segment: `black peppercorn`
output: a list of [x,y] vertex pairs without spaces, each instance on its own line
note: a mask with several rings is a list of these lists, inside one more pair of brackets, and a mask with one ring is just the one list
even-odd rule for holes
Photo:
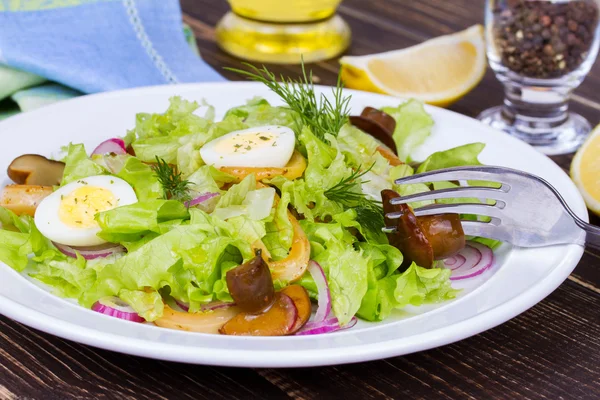
[[556,2],[548,0],[508,0],[497,3],[494,11],[495,17],[493,30],[496,46],[503,64],[511,70],[522,75],[535,78],[556,78],[567,74],[578,68],[584,60],[592,44],[599,17],[599,11],[596,2],[592,0],[576,0],[568,2]]

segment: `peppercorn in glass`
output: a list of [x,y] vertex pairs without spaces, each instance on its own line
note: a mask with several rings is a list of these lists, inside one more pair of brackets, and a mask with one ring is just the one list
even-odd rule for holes
[[524,140],[546,154],[562,154],[574,151],[583,141],[591,130],[590,123],[581,116],[568,110],[568,102],[571,92],[580,85],[595,61],[598,51],[599,23],[599,9],[597,0],[488,0],[486,14],[486,35],[488,60],[498,79],[503,83],[505,90],[504,104],[485,111],[478,117],[483,122]]

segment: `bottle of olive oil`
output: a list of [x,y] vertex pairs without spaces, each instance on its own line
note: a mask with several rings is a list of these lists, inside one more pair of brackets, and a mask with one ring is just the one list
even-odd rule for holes
[[224,16],[217,26],[217,40],[221,48],[233,55],[247,60],[271,63],[293,64],[300,63],[302,57],[306,63],[335,57],[346,49],[350,42],[350,29],[342,18],[335,14],[341,0],[229,0],[232,10]]

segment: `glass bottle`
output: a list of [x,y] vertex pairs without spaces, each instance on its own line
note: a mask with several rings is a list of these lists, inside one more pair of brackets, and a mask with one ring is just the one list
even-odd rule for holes
[[302,57],[305,62],[314,62],[335,57],[344,51],[350,43],[350,30],[346,22],[335,13],[342,0],[229,0],[232,10],[225,15],[219,23],[216,30],[217,42],[222,49],[237,57],[248,60],[270,63],[291,64],[300,63]]

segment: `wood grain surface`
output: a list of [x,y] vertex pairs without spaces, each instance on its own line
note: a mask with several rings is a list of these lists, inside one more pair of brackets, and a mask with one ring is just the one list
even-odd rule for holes
[[[582,260],[568,280],[542,302],[516,318],[484,333],[448,346],[407,356],[366,363],[333,367],[294,369],[244,369],[195,366],[152,360],[105,351],[63,340],[0,317],[0,399],[284,399],[326,399],[330,398],[363,399],[407,398],[414,399],[600,399],[600,251],[586,250]],[[346,0],[340,8],[340,13],[352,27],[353,43],[347,54],[359,55],[406,47],[436,36],[461,30],[483,20],[483,0]],[[221,52],[215,44],[214,26],[229,7],[224,0],[181,0],[185,20],[194,30],[204,59],[219,71],[225,66],[239,66],[239,61]],[[502,89],[489,70],[482,83],[450,109],[471,116],[502,101]],[[573,97],[572,109],[582,114],[594,124],[600,121],[600,62]],[[310,65],[322,84],[333,84],[338,70],[337,60]],[[299,74],[297,66],[272,66],[276,71],[291,75]],[[572,156],[561,156],[553,158],[563,169],[568,169]],[[223,71],[226,78],[237,79],[233,74]],[[599,218],[592,218],[592,223],[599,224]]]

